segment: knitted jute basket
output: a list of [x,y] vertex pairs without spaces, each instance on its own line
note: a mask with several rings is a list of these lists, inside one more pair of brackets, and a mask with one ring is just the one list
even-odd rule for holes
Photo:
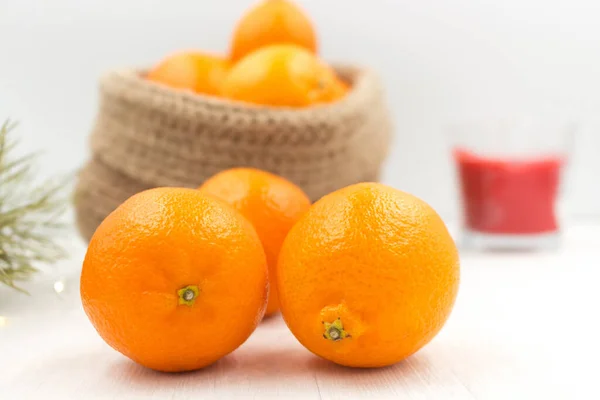
[[381,165],[387,155],[392,128],[380,81],[372,71],[348,67],[336,68],[341,76],[353,86],[347,97],[336,103],[302,109],[271,108],[248,105],[171,89],[146,81],[138,70],[112,71],[100,80],[100,107],[91,136],[91,159],[80,172],[76,190],[76,218],[82,236],[88,241],[101,221],[121,203],[139,191],[159,186],[198,187],[209,177],[222,170],[240,166],[253,167],[276,173],[298,184],[313,201],[332,191],[357,182],[378,180]]

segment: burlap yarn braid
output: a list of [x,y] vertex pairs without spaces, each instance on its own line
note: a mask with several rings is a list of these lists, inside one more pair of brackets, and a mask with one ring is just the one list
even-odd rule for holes
[[76,215],[79,228],[84,238],[89,239],[101,221],[121,203],[133,194],[152,187],[163,186],[197,187],[214,174],[224,169],[241,166],[260,168],[286,177],[303,188],[313,201],[330,192],[357,182],[378,180],[381,165],[387,155],[392,128],[382,89],[376,74],[369,70],[344,67],[338,69],[341,76],[352,84],[352,91],[338,103],[301,109],[270,108],[231,102],[167,88],[147,81],[135,70],[112,71],[103,77],[100,86],[100,107],[91,136],[92,157],[80,173],[76,191]]

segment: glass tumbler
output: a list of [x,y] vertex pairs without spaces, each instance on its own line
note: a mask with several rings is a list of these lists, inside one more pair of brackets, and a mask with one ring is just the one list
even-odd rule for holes
[[531,250],[556,248],[560,245],[561,222],[560,203],[565,172],[576,128],[573,123],[530,119],[505,119],[501,120],[477,121],[454,124],[450,129],[453,157],[456,166],[461,197],[462,220],[463,224],[460,241],[462,247],[474,249]]

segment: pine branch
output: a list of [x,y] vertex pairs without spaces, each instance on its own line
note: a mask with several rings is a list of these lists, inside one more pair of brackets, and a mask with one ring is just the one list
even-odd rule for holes
[[55,240],[65,227],[60,221],[68,203],[59,195],[67,182],[46,182],[40,185],[33,184],[33,163],[37,156],[33,154],[11,159],[11,153],[18,143],[8,136],[17,124],[6,121],[0,128],[0,283],[20,291],[26,292],[17,284],[30,278],[37,270],[35,263],[54,263],[65,256],[64,250]]

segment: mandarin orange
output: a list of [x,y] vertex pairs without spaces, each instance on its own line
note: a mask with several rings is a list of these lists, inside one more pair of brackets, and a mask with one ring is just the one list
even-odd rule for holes
[[230,57],[231,61],[237,61],[252,52],[262,47],[275,44],[294,44],[301,46],[314,53],[317,51],[317,38],[312,23],[306,14],[294,3],[288,0],[263,0],[245,14],[238,23],[233,33],[230,48]]
[[330,194],[315,203],[290,231],[282,247],[276,274],[282,315],[291,331],[304,346],[317,355],[341,365],[359,367],[378,367],[393,364],[414,353],[431,340],[443,326],[453,307],[459,284],[459,259],[456,247],[442,220],[430,206],[416,197],[381,184],[364,183],[350,186]]
[[158,188],[142,192],[129,198],[103,221],[91,239],[84,261],[81,277],[81,296],[85,312],[100,335],[110,346],[140,364],[159,371],[183,371],[197,369],[210,364],[234,350],[246,340],[263,317],[268,293],[268,275],[265,255],[258,237],[250,222],[228,204],[194,189]]
[[224,58],[214,55],[197,52],[181,52],[170,56],[164,59],[147,73],[146,78],[151,81],[163,84],[170,87],[178,89],[187,89],[199,93],[211,95],[218,94],[220,85],[226,74],[229,68],[229,62]]
[[[216,196],[232,205],[253,224],[263,245],[269,267],[269,280],[273,283],[275,270],[281,246],[288,232],[300,217],[310,208],[311,202],[305,193],[297,186],[291,182],[281,177],[268,172],[249,168],[234,168],[219,173],[208,180],[200,187],[201,191]],[[277,291],[274,284],[270,288],[266,316],[275,313],[279,308]]]
[[314,55],[303,48],[293,45],[275,45],[262,48],[248,55],[232,67],[223,82],[221,89],[222,96],[234,100],[262,105],[294,107],[304,107],[322,103],[333,102],[343,97],[347,91],[345,83],[338,78],[334,70]]

